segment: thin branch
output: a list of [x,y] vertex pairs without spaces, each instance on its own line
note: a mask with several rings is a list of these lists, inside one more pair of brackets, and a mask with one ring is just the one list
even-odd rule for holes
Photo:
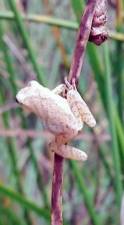
[[[51,17],[53,16],[43,15],[29,14],[25,14],[27,15],[21,13],[21,18],[25,21],[27,21],[33,23],[41,23],[39,24],[44,23],[50,25],[61,27],[69,29],[78,29],[78,27],[79,27],[77,22],[74,22],[59,18]],[[11,21],[15,20],[15,14],[10,11],[3,11],[1,12],[0,13],[0,19],[7,20],[13,20]]]
[[62,191],[63,175],[63,158],[60,156],[56,154],[55,153],[54,160],[54,167],[53,174],[52,187],[52,191],[51,208],[51,225],[61,225],[63,224],[62,211]]
[[[94,35],[94,41],[92,41],[98,45],[97,40],[100,40],[99,45],[100,44],[106,39],[102,40],[102,34],[104,38],[104,33],[100,32],[105,30],[104,29],[104,21],[101,22],[103,23],[99,23],[97,24],[98,21],[96,19],[99,19],[99,16],[104,14],[102,4],[100,9],[100,0],[89,0],[86,7],[84,14],[84,15],[81,19],[81,23],[79,29],[76,45],[74,52],[73,58],[69,75],[69,80],[73,85],[73,82],[77,84],[81,71],[84,60],[84,57],[87,44],[90,35]],[[77,167],[75,163],[76,162],[71,162],[72,167],[73,165],[73,170],[75,173],[78,180],[78,183],[84,194],[84,201],[88,211],[91,216],[91,223],[94,225],[100,225],[101,223],[97,215],[93,204],[91,200],[90,199],[89,194],[86,189],[81,177],[80,174],[77,173]],[[100,30],[99,29],[101,25],[103,26],[101,31]],[[98,36],[99,36],[100,34],[101,39],[101,41]],[[94,31],[95,31],[93,34],[93,28],[95,28]],[[98,35],[96,31],[99,31],[98,33]],[[97,28],[98,30],[95,29]],[[96,41],[95,39],[96,36]]]
[[[75,21],[71,21],[63,19],[50,16],[46,15],[41,15],[29,14],[23,15],[25,14],[21,14],[22,19],[29,22],[34,23],[44,24],[58,27],[66,29],[75,30],[77,30],[79,27],[78,23]],[[124,41],[124,34],[120,32],[117,32],[113,30],[108,30],[108,37],[112,39],[120,41]],[[0,19],[7,20],[14,20],[15,18],[14,14],[10,11],[2,11],[4,12],[0,12]],[[124,12],[122,15],[123,19],[124,17]]]
[[[69,80],[72,84],[74,78],[76,82],[80,75],[83,62],[86,45],[88,41],[91,29],[94,12],[96,3],[96,1],[89,0],[87,4],[86,9],[83,16],[82,16],[78,34],[77,39],[76,46],[74,52],[74,54],[70,70],[69,79]],[[63,158],[55,154],[54,159],[54,169],[53,174],[52,191],[52,195],[51,208],[52,206],[51,213],[51,225],[61,225],[63,224],[62,213],[62,184],[63,164]]]
[[76,46],[74,52],[74,53],[70,70],[69,77],[69,81],[72,83],[73,80],[77,81],[80,75],[82,67],[84,60],[85,51],[88,40],[90,35],[92,23],[93,18],[95,10],[96,2],[96,1],[89,0],[85,9],[83,16],[82,16],[80,25],[79,30],[77,37]]

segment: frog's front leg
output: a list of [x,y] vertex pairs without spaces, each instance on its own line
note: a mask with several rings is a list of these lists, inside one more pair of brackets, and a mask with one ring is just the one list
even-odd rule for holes
[[70,106],[72,111],[73,111],[73,113],[78,120],[81,119],[82,123],[84,122],[90,127],[94,127],[96,124],[95,118],[94,117],[90,111],[87,105],[80,95],[77,90],[72,87],[71,89],[67,91],[67,100]]

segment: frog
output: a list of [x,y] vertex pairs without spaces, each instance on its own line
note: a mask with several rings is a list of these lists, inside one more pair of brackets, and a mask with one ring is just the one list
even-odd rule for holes
[[33,80],[28,83],[26,87],[22,88],[16,95],[16,101],[25,109],[33,113],[42,120],[44,124],[46,129],[53,134],[54,138],[50,141],[49,145],[49,149],[53,152],[59,155],[64,158],[69,159],[81,161],[87,160],[87,154],[83,151],[75,147],[69,145],[68,143],[74,139],[81,131],[83,127],[84,123],[85,123],[92,128],[96,125],[96,121],[94,117],[89,109],[87,105],[77,90],[76,86],[69,83],[66,79],[65,83],[58,85],[55,89],[51,90],[49,88],[45,87],[39,83],[35,80]]

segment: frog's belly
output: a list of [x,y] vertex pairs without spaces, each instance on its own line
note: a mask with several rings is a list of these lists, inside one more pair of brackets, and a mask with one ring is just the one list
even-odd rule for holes
[[38,105],[35,105],[37,113],[43,121],[44,122],[47,129],[53,133],[57,134],[62,133],[68,134],[74,130],[79,130],[79,126],[77,123],[77,121],[72,112],[68,104],[67,100],[61,97],[62,96],[57,96],[53,94],[51,96],[49,93],[49,96],[46,96],[40,101]]
[[65,116],[65,114],[63,118],[58,114],[59,115],[55,115],[54,118],[52,114],[52,117],[48,117],[46,121],[45,120],[45,125],[47,129],[51,132],[55,134],[65,133],[66,134],[70,133],[72,130],[76,130],[76,122],[75,118],[70,116],[68,117]]
[[41,119],[43,119],[44,122],[47,129],[53,133],[57,134],[60,133],[68,133],[72,130],[75,130],[76,128],[76,120],[71,110],[66,101],[64,101],[64,107],[63,104],[63,99],[60,98],[59,100],[61,101],[57,102],[59,101],[53,101],[49,102],[50,100],[49,98],[46,105],[46,99],[44,105],[42,100],[42,115],[40,110],[40,112],[39,112]]

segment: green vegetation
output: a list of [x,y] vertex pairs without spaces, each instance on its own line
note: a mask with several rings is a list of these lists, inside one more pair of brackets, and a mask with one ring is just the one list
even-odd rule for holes
[[[27,0],[28,6],[24,9],[23,1],[7,0],[6,1],[0,0],[0,87],[0,185],[0,224],[8,225],[15,224],[19,225],[34,224],[40,225],[50,224],[50,197],[51,193],[52,161],[52,157],[47,148],[47,135],[42,127],[42,123],[34,115],[30,115],[20,109],[15,103],[15,96],[18,90],[26,84],[29,80],[36,79],[42,84],[52,89],[62,82],[64,77],[68,75],[70,65],[76,38],[76,33],[80,19],[85,6],[82,0],[70,0],[59,1],[60,5],[55,1],[45,0],[39,1]],[[119,224],[120,209],[124,186],[124,90],[124,68],[123,64],[124,30],[123,19],[119,16],[124,14],[117,12],[123,9],[118,7],[122,0],[119,0],[117,6],[109,9],[115,17],[115,21],[108,21],[109,27],[113,27],[113,31],[109,30],[110,39],[99,47],[89,43],[86,50],[85,61],[79,83],[80,92],[90,107],[96,119],[97,125],[93,131],[84,126],[81,138],[75,140],[75,145],[88,153],[88,161],[84,163],[65,160],[64,169],[63,200],[63,215],[65,224],[72,224],[115,225]],[[12,135],[14,131],[22,129],[20,135]],[[29,136],[23,135],[24,130],[31,131]],[[37,135],[40,130],[44,135],[40,137]]]

